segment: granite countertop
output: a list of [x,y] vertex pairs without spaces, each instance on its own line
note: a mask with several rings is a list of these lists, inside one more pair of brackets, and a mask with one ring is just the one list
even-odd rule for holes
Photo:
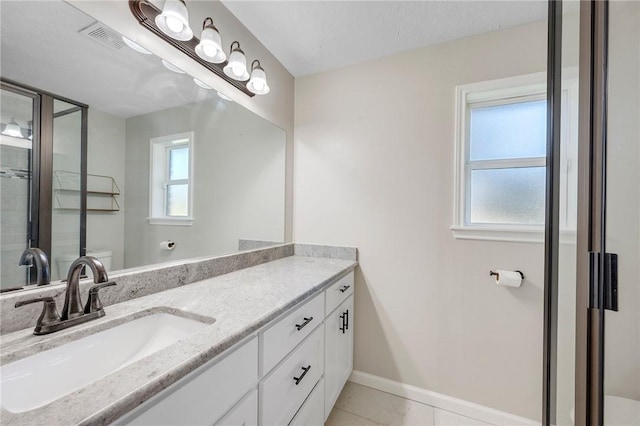
[[3,335],[0,349],[2,365],[31,354],[71,341],[100,329],[105,329],[154,309],[169,312],[181,311],[185,316],[214,318],[215,322],[193,335],[113,373],[81,389],[40,408],[22,413],[12,413],[2,408],[0,420],[3,424],[20,425],[46,424],[50,425],[91,424],[107,424],[119,418],[165,388],[244,338],[254,333],[268,322],[305,299],[323,290],[330,282],[354,269],[357,263],[351,260],[299,256],[295,255],[161,292],[105,307],[106,317],[46,336],[33,336],[31,328]]

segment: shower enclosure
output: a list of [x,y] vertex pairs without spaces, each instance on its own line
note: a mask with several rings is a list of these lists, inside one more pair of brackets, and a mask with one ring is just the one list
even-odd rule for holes
[[1,265],[0,290],[6,291],[35,283],[36,269],[17,266],[21,254],[27,247],[38,247],[45,251],[49,259],[52,280],[63,278],[66,272],[58,269],[56,259],[63,255],[82,256],[86,239],[86,168],[86,129],[87,107],[72,101],[3,80],[0,89],[0,122],[2,126],[0,133],[0,213],[1,217],[0,242]]
[[[549,425],[640,425],[640,3],[611,1],[551,1],[550,6],[549,71],[549,126],[545,308],[544,398],[543,423]],[[561,192],[576,191],[575,231],[558,229],[559,216],[573,213],[562,204]],[[564,114],[563,93],[577,81],[579,88],[578,115]],[[562,132],[578,132],[577,158],[573,161],[559,144]],[[578,165],[574,180],[565,170]]]

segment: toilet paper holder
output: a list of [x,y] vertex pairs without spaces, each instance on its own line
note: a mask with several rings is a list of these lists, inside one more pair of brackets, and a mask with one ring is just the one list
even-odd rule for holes
[[[499,273],[495,271],[490,271],[489,275],[499,277]],[[523,278],[523,281],[525,277],[522,271],[518,270],[513,271],[516,272],[520,274],[522,280]]]

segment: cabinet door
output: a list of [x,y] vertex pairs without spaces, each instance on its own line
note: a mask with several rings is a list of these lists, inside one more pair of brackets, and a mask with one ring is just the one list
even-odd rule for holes
[[353,294],[325,319],[325,422],[329,415],[342,389],[353,369],[353,325],[354,323]]
[[256,386],[258,379],[258,338],[254,338],[221,360],[213,360],[191,373],[115,423],[119,425],[164,426],[191,425],[189,426],[212,425],[228,411],[252,388]]

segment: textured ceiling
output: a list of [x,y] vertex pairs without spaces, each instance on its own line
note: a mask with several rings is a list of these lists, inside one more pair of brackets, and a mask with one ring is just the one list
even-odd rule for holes
[[305,1],[276,1],[266,0],[256,1],[222,0],[225,5],[276,57],[295,77],[336,68],[424,46],[546,19],[547,9],[547,0],[531,1]]

